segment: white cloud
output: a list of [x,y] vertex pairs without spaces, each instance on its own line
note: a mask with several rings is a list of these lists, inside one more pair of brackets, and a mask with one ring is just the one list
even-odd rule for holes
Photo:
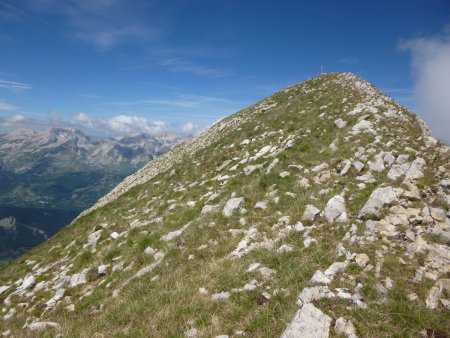
[[91,129],[95,128],[96,124],[95,119],[92,118],[86,114],[82,112],[80,112],[72,117],[72,122],[75,124],[81,124],[81,125],[90,129]]
[[71,117],[71,124],[76,127],[91,129],[97,133],[118,134],[146,133],[153,134],[159,134],[167,132],[166,124],[162,121],[153,121],[141,116],[127,115],[119,115],[104,119],[94,118],[83,112],[81,112]]
[[19,110],[19,108],[18,107],[8,103],[5,101],[1,99],[0,100],[0,111],[6,111],[11,112]]
[[32,88],[31,85],[24,83],[19,82],[11,81],[0,79],[0,86],[1,88],[5,88],[11,90],[15,92],[21,92],[25,90],[28,90]]
[[413,39],[402,42],[399,46],[401,50],[405,50],[410,52],[412,57],[412,66],[415,82],[415,89],[414,93],[418,102],[421,111],[421,115],[428,123],[436,136],[440,138],[447,143],[450,143],[450,135],[449,131],[450,119],[450,29],[447,29],[446,34],[438,37]]
[[0,124],[4,126],[11,126],[23,123],[26,120],[24,116],[20,114],[16,114],[2,119],[0,120]]
[[188,122],[182,126],[181,131],[184,133],[191,133],[196,130],[197,130],[199,126],[192,122]]
[[127,133],[140,132],[154,134],[158,134],[166,131],[166,124],[162,121],[150,121],[144,117],[136,116],[122,115],[118,115],[106,120],[106,125],[113,131],[120,133]]

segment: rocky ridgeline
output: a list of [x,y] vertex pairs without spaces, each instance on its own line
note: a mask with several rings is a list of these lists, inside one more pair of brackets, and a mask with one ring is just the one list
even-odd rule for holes
[[[450,312],[450,150],[432,137],[423,122],[366,82],[347,72],[321,76],[290,88],[218,123],[196,138],[186,141],[125,180],[63,232],[4,271],[0,286],[3,336],[22,336],[45,333],[63,336],[86,335],[98,332],[141,336],[183,335],[187,337],[217,336],[346,337],[400,335],[382,327],[387,322],[424,337],[445,336]],[[136,317],[148,310],[148,317],[141,323],[129,318],[130,323],[119,323],[122,317],[114,314],[129,303],[134,304]],[[390,318],[392,314],[402,316],[401,305],[430,319],[416,322],[413,314],[407,313],[397,321]],[[85,322],[87,316],[98,316],[95,324]],[[296,114],[305,125],[287,118]],[[170,299],[159,304],[165,291]]]

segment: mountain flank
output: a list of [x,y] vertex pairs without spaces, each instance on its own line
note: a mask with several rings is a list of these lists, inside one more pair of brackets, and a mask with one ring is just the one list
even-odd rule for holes
[[286,89],[221,121],[197,137],[183,142],[130,176],[58,234],[3,268],[0,274],[1,327],[3,336],[124,337],[375,337],[398,336],[447,337],[450,330],[450,150],[433,137],[423,121],[367,82],[348,72],[322,75]]

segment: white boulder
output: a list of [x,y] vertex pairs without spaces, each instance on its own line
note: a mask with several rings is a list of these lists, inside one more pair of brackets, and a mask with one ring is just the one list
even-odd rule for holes
[[389,186],[388,187],[378,188],[374,190],[368,200],[363,207],[358,215],[359,219],[370,217],[368,216],[373,216],[377,217],[384,206],[388,205],[397,200],[397,196],[394,189]]
[[297,311],[293,318],[281,336],[281,338],[329,338],[329,330],[332,319],[323,313],[320,309],[316,308],[313,304],[310,303],[305,305]]
[[345,200],[342,196],[338,195],[332,197],[327,203],[324,210],[324,215],[327,220],[327,221],[331,223],[335,221],[340,222],[345,222],[348,220],[345,207]]
[[232,198],[229,200],[227,202],[222,212],[223,216],[228,217],[232,216],[233,213],[240,210],[243,207],[244,203],[244,199],[243,197],[240,197],[236,198]]
[[307,205],[305,210],[303,214],[303,219],[306,220],[310,221],[314,221],[314,220],[320,212],[320,209],[319,209],[312,205]]

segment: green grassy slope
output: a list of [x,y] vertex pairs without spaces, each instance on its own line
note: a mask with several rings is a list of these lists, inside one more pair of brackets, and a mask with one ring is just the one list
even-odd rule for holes
[[[382,151],[396,155],[409,154],[411,160],[420,156],[425,158],[424,176],[414,182],[423,197],[418,200],[399,199],[395,204],[420,210],[426,206],[449,209],[436,195],[438,182],[448,174],[449,154],[435,149],[441,146],[426,147],[422,129],[414,115],[352,75],[338,73],[323,75],[275,94],[267,99],[221,122],[224,132],[206,147],[166,168],[143,184],[136,185],[111,202],[92,211],[65,228],[52,238],[2,269],[0,275],[0,286],[12,286],[0,294],[0,306],[4,315],[15,309],[11,319],[0,319],[1,331],[10,330],[16,336],[54,336],[60,333],[67,337],[177,337],[190,336],[212,337],[220,335],[255,337],[275,337],[281,334],[299,307],[296,303],[299,293],[311,284],[310,280],[316,270],[325,271],[333,262],[346,260],[335,253],[340,243],[350,252],[368,254],[370,268],[350,263],[346,269],[337,273],[329,288],[346,288],[353,294],[357,287],[367,308],[360,308],[351,301],[337,298],[316,300],[314,304],[333,319],[344,317],[352,320],[360,337],[413,336],[422,330],[449,331],[450,312],[441,306],[434,310],[427,309],[425,302],[429,289],[437,282],[433,279],[411,282],[416,270],[428,262],[427,253],[438,247],[446,255],[448,247],[440,237],[422,234],[430,248],[422,253],[408,254],[405,247],[412,241],[405,237],[408,231],[417,232],[417,225],[396,225],[397,233],[393,238],[382,234],[364,235],[366,223],[357,219],[357,215],[373,191],[385,182],[393,187],[405,187],[402,179],[391,181],[386,176],[390,167],[380,172],[371,171],[368,164]],[[343,223],[328,222],[323,216],[307,222],[302,216],[306,205],[313,204],[322,211],[330,197],[343,193],[349,220]],[[365,167],[360,174],[352,167],[346,175],[339,175],[335,169],[344,159],[354,159],[359,147],[363,148]],[[243,208],[226,218],[221,211],[232,196],[244,198]],[[364,115],[373,125],[376,134],[365,132],[352,136],[351,129]],[[44,321],[58,323],[58,328],[49,327],[39,331],[31,330],[26,324]],[[359,190],[357,177],[371,172],[375,180]],[[21,293],[16,290],[26,275],[35,277],[34,284]],[[348,115],[361,101],[376,104],[377,111],[371,111],[369,103],[355,115]],[[85,271],[86,282],[70,287],[71,277]],[[45,305],[59,288],[65,290],[54,306]],[[381,295],[379,285],[389,277],[394,286]],[[87,245],[89,235],[96,232],[100,235],[95,247]],[[253,160],[249,158],[268,145],[273,146],[269,152]],[[226,128],[227,122],[245,115],[238,127]],[[237,258],[231,254],[239,247],[248,248],[248,252]],[[311,169],[325,162],[329,166],[319,174]],[[334,122],[339,117],[348,123],[343,129],[337,128]],[[183,232],[169,241],[164,236],[182,228]],[[250,165],[261,166],[247,176],[243,170]],[[212,212],[202,213],[205,205],[218,206]],[[260,201],[268,202],[265,210],[253,207]],[[444,270],[436,268],[436,279],[445,277]],[[412,302],[406,296],[415,292],[420,300]],[[306,248],[304,240],[311,237],[317,241]],[[298,232],[294,227],[301,220],[305,229]],[[108,265],[105,274],[98,274],[100,265]],[[395,117],[383,113],[394,109],[399,113]],[[305,177],[309,182],[309,188],[300,183]],[[255,270],[248,270],[255,262],[260,264]],[[381,217],[390,215],[386,206]],[[145,253],[150,246],[156,254]],[[275,158],[279,161],[268,171]],[[216,299],[229,294],[228,299]],[[288,166],[297,164],[301,169]]]

